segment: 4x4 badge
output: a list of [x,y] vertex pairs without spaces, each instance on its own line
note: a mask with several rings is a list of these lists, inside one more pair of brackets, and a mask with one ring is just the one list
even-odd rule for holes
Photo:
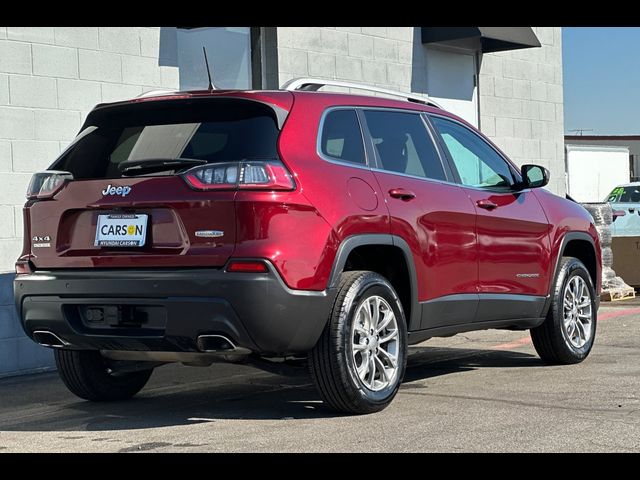
[[36,248],[44,248],[52,246],[50,244],[51,238],[49,235],[43,236],[37,236],[37,235],[32,237],[33,247]]

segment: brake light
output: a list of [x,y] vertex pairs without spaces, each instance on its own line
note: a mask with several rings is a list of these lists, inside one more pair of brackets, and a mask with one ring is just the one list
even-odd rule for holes
[[293,190],[295,186],[292,176],[283,164],[277,160],[267,160],[263,161],[250,161],[217,163],[194,167],[181,175],[189,186],[197,190],[247,189],[272,190]]
[[227,272],[244,273],[264,273],[268,272],[267,266],[264,262],[260,261],[250,261],[244,260],[240,261],[232,260],[227,264]]
[[27,199],[43,199],[52,197],[64,186],[67,181],[73,180],[73,176],[71,173],[62,171],[44,171],[33,174],[26,193]]

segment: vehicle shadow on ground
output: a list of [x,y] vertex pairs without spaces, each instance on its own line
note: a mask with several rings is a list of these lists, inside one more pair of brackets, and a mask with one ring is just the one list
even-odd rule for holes
[[[94,403],[79,400],[69,394],[69,399],[46,411],[22,416],[16,411],[16,418],[0,421],[0,431],[109,431],[166,427],[233,419],[242,420],[282,420],[315,419],[342,416],[327,408],[321,401],[305,369],[300,369],[297,375],[289,377],[250,371],[239,381],[220,384],[210,377],[215,374],[213,369],[204,370],[186,382],[165,380],[152,386],[135,398],[126,402]],[[534,367],[543,365],[537,357],[519,352],[449,348],[411,347],[405,379],[401,389],[420,388],[429,390],[429,384],[422,381],[435,377],[484,368]],[[47,404],[47,391],[42,391],[42,398],[32,398],[35,404]],[[171,366],[162,368],[182,368]]]

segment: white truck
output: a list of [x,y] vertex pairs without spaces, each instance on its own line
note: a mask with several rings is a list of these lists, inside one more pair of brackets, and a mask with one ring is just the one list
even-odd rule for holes
[[581,203],[606,201],[613,189],[630,181],[629,148],[618,146],[586,145],[573,145],[567,144],[566,149],[567,193],[576,201]]

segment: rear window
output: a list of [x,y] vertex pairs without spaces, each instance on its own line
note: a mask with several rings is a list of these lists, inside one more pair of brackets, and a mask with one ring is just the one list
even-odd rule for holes
[[[91,112],[83,128],[93,126],[97,128],[80,139],[53,165],[53,169],[71,172],[76,179],[106,178],[116,178],[124,176],[118,167],[124,161],[191,159],[213,163],[251,159],[278,159],[277,142],[279,131],[271,107],[255,102],[235,99],[191,100],[183,101],[156,101],[105,108]],[[189,166],[161,172],[153,171],[153,175],[171,173]]]
[[640,203],[640,185],[636,186],[622,186],[614,188],[605,201],[607,202],[620,203]]
[[357,164],[365,164],[364,148],[361,131],[355,110],[345,109],[331,111],[327,114],[322,128],[321,141],[321,150],[324,155],[339,160]]

